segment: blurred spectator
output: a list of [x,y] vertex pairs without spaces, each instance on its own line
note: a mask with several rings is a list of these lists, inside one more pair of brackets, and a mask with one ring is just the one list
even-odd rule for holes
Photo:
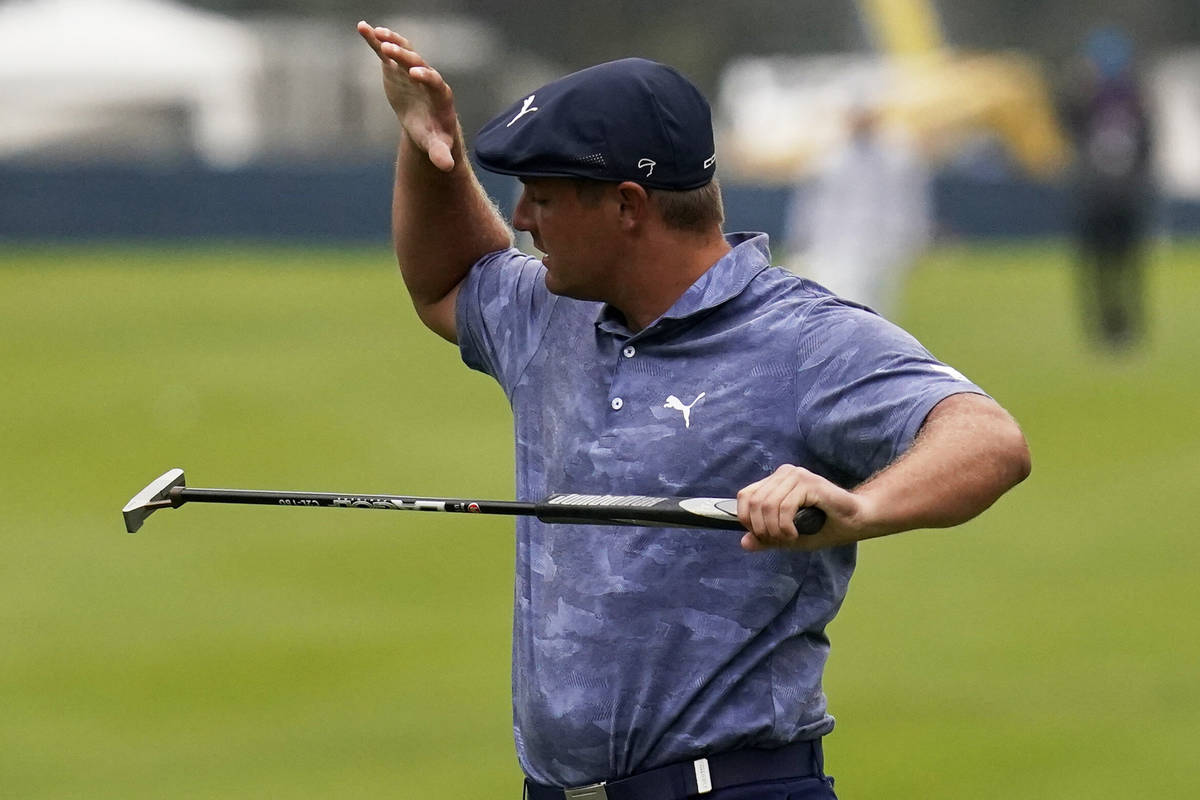
[[1080,272],[1080,299],[1087,333],[1098,342],[1117,350],[1137,343],[1144,331],[1143,260],[1142,246],[1152,194],[1150,173],[1151,129],[1134,63],[1132,44],[1125,34],[1111,27],[1092,32],[1085,45],[1082,62],[1067,91],[1066,117],[1076,145],[1074,187],[1077,203],[1075,224]]
[[927,168],[908,141],[895,132],[884,130],[878,110],[860,105],[850,110],[847,140],[820,165],[815,180],[797,187],[788,224],[787,243],[792,253],[804,254],[807,276],[843,297],[866,305],[889,318],[897,311],[904,280],[927,243],[931,225],[929,180]]

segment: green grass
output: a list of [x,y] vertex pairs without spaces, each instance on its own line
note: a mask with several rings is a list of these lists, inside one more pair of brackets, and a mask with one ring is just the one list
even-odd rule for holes
[[[3,796],[26,798],[183,798],[517,797],[508,690],[512,550],[509,520],[205,506],[158,514],[136,537],[125,534],[117,511],[131,494],[169,466],[185,467],[192,485],[512,496],[510,420],[499,388],[459,364],[455,349],[418,328],[387,251],[211,246],[0,247],[0,502],[0,785]],[[834,646],[826,687],[839,727],[828,743],[829,766],[846,798],[1052,798],[1185,797],[1200,794],[1191,751],[1200,723],[1195,577],[1200,555],[1200,429],[1197,424],[1200,248],[1189,244],[1157,253],[1152,274],[1153,330],[1147,350],[1119,358],[1091,351],[1079,335],[1067,252],[1057,244],[939,250],[915,274],[903,323],[932,349],[987,388],[1021,420],[1034,450],[1034,475],[984,516],[955,531],[913,534],[864,544],[849,600],[831,630]]]

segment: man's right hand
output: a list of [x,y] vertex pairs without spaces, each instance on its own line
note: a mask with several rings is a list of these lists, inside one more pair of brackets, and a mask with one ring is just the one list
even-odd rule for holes
[[458,126],[452,91],[440,74],[426,63],[405,38],[386,28],[373,26],[361,20],[357,25],[357,31],[377,54],[381,62],[384,91],[407,137],[421,150],[438,169],[448,173],[455,165],[453,152]]

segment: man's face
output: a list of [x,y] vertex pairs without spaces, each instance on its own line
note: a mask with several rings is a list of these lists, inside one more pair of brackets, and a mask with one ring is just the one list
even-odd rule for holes
[[543,263],[547,270],[546,286],[552,293],[584,300],[605,300],[613,284],[615,267],[619,262],[617,243],[618,200],[615,192],[602,187],[582,198],[575,182],[564,178],[522,178],[524,189],[513,215],[513,227],[531,233],[536,247],[544,253]]

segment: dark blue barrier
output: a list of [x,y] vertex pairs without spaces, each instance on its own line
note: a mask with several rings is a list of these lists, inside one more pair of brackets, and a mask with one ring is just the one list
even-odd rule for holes
[[1013,180],[982,180],[950,175],[935,178],[933,187],[936,227],[939,235],[968,238],[1048,237],[1061,235],[1069,230],[1071,225],[1069,193],[1063,185]]
[[1200,233],[1200,202],[1196,201],[1184,202],[1179,201],[1167,204],[1162,214],[1166,230],[1177,233],[1188,233],[1194,235]]
[[225,172],[195,167],[166,170],[113,167],[44,170],[0,168],[0,237],[18,239],[103,238],[294,237],[302,239],[340,238],[387,239],[390,218],[391,166],[384,164],[349,168],[307,169],[248,168]]
[[[386,242],[389,236],[392,165],[385,162],[348,166],[253,167],[223,172],[196,166],[166,169],[113,166],[47,169],[0,166],[0,240],[36,240],[116,238],[286,238],[300,240],[339,239]],[[934,205],[939,233],[959,237],[1047,237],[1066,233],[1069,225],[1069,196],[1060,185],[1013,180],[984,181],[943,174],[934,183]],[[728,230],[766,230],[777,242],[784,228],[789,192],[788,188],[724,182]],[[1162,224],[1172,232],[1200,233],[1200,203],[1173,203],[1162,208]],[[506,214],[511,213],[518,187],[514,178],[480,173],[481,180]]]

